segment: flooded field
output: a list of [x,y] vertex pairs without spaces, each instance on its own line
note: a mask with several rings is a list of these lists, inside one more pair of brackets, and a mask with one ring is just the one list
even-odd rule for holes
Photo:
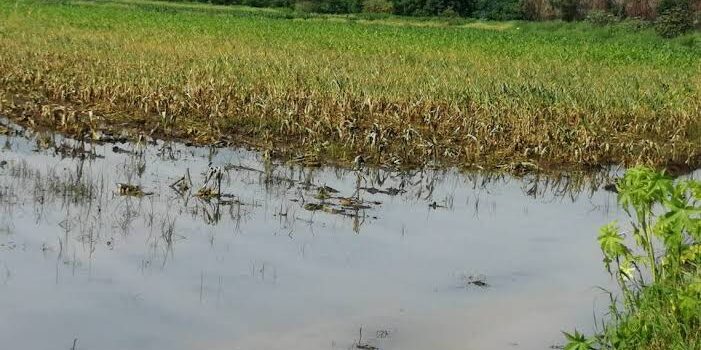
[[596,240],[598,227],[622,215],[615,206],[615,195],[603,190],[604,178],[583,180],[510,177],[431,170],[409,173],[364,169],[309,168],[266,161],[258,154],[244,150],[197,148],[175,143],[151,142],[87,145],[53,135],[16,131],[7,127],[0,139],[0,338],[7,349],[547,349],[563,343],[560,331],[576,328],[587,331],[594,327],[593,314],[601,314],[609,301],[596,286],[610,287]]

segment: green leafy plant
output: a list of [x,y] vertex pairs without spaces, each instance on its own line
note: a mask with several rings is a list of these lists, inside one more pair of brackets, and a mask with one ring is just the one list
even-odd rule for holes
[[701,183],[692,179],[676,180],[663,173],[644,167],[636,167],[629,170],[617,184],[619,204],[632,219],[630,235],[625,234],[615,221],[601,228],[598,238],[604,257],[604,265],[619,284],[623,301],[622,308],[612,299],[610,322],[601,334],[588,338],[578,333],[565,334],[568,342],[567,349],[660,349],[659,344],[673,344],[668,348],[697,349],[701,346]]
[[568,343],[564,348],[564,350],[590,350],[594,349],[593,347],[594,339],[589,339],[582,334],[576,330],[572,333],[563,332],[568,342]]

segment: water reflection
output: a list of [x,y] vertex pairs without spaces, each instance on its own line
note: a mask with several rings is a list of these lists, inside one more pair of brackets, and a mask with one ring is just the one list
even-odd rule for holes
[[311,168],[268,161],[246,150],[187,147],[178,143],[153,142],[144,138],[133,144],[90,145],[46,133],[1,136],[0,175],[0,334],[6,346],[15,348],[184,349],[347,349],[359,348],[404,349],[501,349],[516,346],[520,349],[542,349],[561,342],[560,329],[591,328],[596,287],[609,285],[595,240],[597,227],[618,216],[613,195],[602,190],[612,174],[513,177],[497,174],[428,169],[406,172],[368,168],[355,169]]

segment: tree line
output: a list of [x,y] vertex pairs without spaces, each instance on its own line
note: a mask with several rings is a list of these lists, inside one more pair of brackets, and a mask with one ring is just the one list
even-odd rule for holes
[[672,9],[686,10],[693,15],[701,11],[701,0],[198,0],[202,2],[231,5],[244,5],[256,7],[287,7],[306,12],[345,14],[367,12],[426,17],[431,16],[455,16],[499,20],[523,19],[528,20],[539,20],[558,19],[571,20],[584,19],[591,11],[604,12],[621,18],[630,17],[644,19],[654,19]]

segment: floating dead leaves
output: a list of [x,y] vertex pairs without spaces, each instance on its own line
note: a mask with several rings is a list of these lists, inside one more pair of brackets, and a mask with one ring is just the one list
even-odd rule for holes
[[0,135],[9,135],[11,130],[8,128],[2,125],[0,125]]
[[126,130],[119,135],[110,131],[106,130],[91,130],[89,139],[94,142],[103,143],[121,143],[128,142],[130,138],[126,136]]
[[318,155],[314,153],[307,153],[302,155],[299,155],[289,160],[290,163],[302,165],[306,167],[321,167],[321,162]]
[[220,196],[220,193],[216,189],[209,187],[203,187],[199,189],[195,195],[200,198],[205,200],[209,200]]
[[371,344],[363,343],[365,344],[356,344],[356,349],[365,350],[379,350],[379,348],[373,345],[369,345]]
[[323,210],[324,208],[324,204],[318,203],[307,203],[303,205],[304,209],[310,211],[314,211]]
[[518,162],[507,164],[500,165],[496,167],[508,173],[510,173],[516,176],[523,176],[532,173],[536,173],[542,171],[542,168],[534,163],[526,161],[521,161],[523,162]]
[[615,183],[609,183],[603,186],[604,190],[608,191],[609,192],[616,193],[620,192],[618,190],[618,184],[614,182]]
[[331,196],[325,186],[319,188],[315,198],[321,201],[320,202],[314,203],[305,203],[303,206],[304,209],[310,211],[322,211],[327,213],[353,217],[357,217],[360,210],[370,209],[374,206],[379,206],[382,202],[374,201],[365,201],[359,198],[351,197]]
[[205,179],[202,185],[195,195],[200,198],[205,200],[209,200],[214,198],[218,198],[222,197],[221,186],[223,175],[223,169],[220,167],[211,167],[211,165],[205,175]]
[[486,281],[486,277],[482,275],[472,275],[464,274],[460,276],[460,288],[467,288],[471,286],[475,286],[481,288],[486,288],[490,286]]
[[96,153],[95,148],[88,142],[66,139],[59,137],[55,134],[46,132],[47,133],[38,133],[34,139],[36,148],[33,150],[37,152],[53,150],[54,154],[60,156],[61,158],[84,159],[89,159],[104,158],[104,156]]
[[322,211],[331,214],[338,214],[342,215],[347,213],[342,209],[333,206],[333,205],[318,203],[307,203],[304,205],[304,209],[311,211]]
[[144,192],[140,186],[131,184],[121,183],[117,183],[117,193],[121,196],[128,196],[141,197],[147,195],[152,195],[152,192]]
[[[354,348],[362,350],[379,350],[380,348],[366,341],[363,341],[363,329],[364,328],[360,327],[359,332],[359,336],[358,340],[354,344]],[[376,339],[381,339],[385,338],[389,336],[389,331],[385,330],[378,330],[376,333]]]
[[363,190],[371,194],[383,194],[391,196],[395,196],[406,192],[406,190],[392,187],[390,187],[386,189],[380,189],[373,187],[361,187],[360,190]]
[[434,201],[428,205],[429,207],[430,208],[435,210],[441,208],[447,208],[447,205],[441,204],[439,204],[435,201]]
[[[205,178],[202,184],[194,194],[194,196],[205,202],[217,205],[244,205],[244,203],[238,200],[236,195],[227,193],[222,193],[222,183],[223,173],[227,170],[220,167],[210,167],[204,174]],[[184,175],[168,186],[179,194],[185,196],[193,187],[193,183],[191,178],[189,168]]]
[[104,156],[97,154],[94,148],[88,147],[83,143],[78,143],[72,144],[64,141],[61,144],[55,145],[54,149],[55,153],[63,158],[83,159],[87,159],[104,158]]
[[318,188],[317,193],[315,196],[316,199],[321,200],[325,200],[333,198],[333,195],[339,193],[339,191],[331,187],[325,185]]
[[189,169],[186,169],[186,174],[180,178],[170,185],[170,187],[174,189],[177,193],[183,194],[187,192],[191,187],[192,189],[192,183],[190,175]]
[[46,133],[41,133],[37,135],[35,139],[36,147],[35,151],[38,151],[47,150],[55,146],[54,140],[50,134]]
[[138,152],[130,150],[125,149],[118,146],[119,145],[114,145],[112,148],[112,152],[114,153],[121,154],[134,155],[138,155]]

